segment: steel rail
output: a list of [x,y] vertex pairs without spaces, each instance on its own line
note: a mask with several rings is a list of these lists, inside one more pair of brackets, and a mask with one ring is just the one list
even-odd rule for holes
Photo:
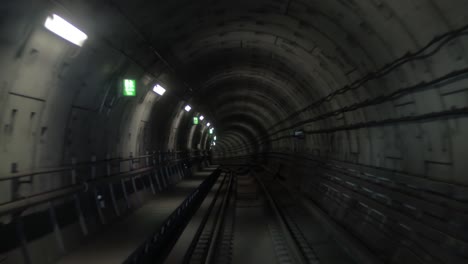
[[[307,264],[308,262],[306,257],[299,247],[294,237],[291,232],[290,228],[288,224],[284,219],[283,214],[268,190],[261,180],[255,175],[253,175],[257,182],[261,187],[268,201],[270,206],[272,209],[281,228],[283,235],[284,235],[291,253],[296,263],[301,264]],[[317,262],[312,264],[317,264]]]
[[222,203],[218,212],[216,216],[216,221],[215,225],[206,256],[205,263],[210,264],[215,262],[214,258],[216,249],[218,245],[218,241],[221,234],[222,229],[226,215],[227,210],[228,206],[228,202],[231,196],[232,191],[233,173],[234,172],[230,171],[229,181],[225,195],[224,195]]
[[226,180],[228,176],[225,174],[217,190],[216,191],[215,196],[211,202],[208,208],[207,212],[204,216],[202,220],[202,222],[198,228],[194,237],[183,259],[182,263],[187,264],[188,262],[189,264],[191,259],[202,234],[208,222],[210,217],[212,214],[213,210],[221,192],[221,191],[225,185]]

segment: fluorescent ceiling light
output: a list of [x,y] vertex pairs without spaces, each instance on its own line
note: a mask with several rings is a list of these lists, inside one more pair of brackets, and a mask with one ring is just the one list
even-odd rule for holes
[[208,127],[212,124],[209,123],[207,123],[207,127]]
[[217,139],[217,137],[215,135],[214,138],[215,142]]
[[153,89],[154,92],[162,96],[166,91],[167,90],[158,84],[154,86]]
[[190,105],[186,105],[184,109],[185,109],[185,111],[189,112],[191,110],[191,106]]
[[51,15],[53,16],[48,16],[45,22],[44,26],[51,31],[63,38],[76,45],[81,47],[87,38],[87,35],[71,24],[59,16],[55,14]]
[[199,118],[200,121],[204,120],[204,116],[202,114]]

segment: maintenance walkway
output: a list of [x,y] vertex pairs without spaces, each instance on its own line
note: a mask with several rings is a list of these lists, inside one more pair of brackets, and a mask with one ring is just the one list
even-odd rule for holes
[[166,222],[166,221],[180,206],[192,192],[198,188],[218,167],[213,166],[206,168],[199,172],[194,173],[192,177],[186,178],[182,180],[173,187],[159,193],[149,200],[141,207],[128,216],[113,224],[106,227],[101,231],[89,237],[77,248],[61,258],[58,263],[63,264],[112,264],[125,262],[133,252],[147,240],[149,235],[160,229]]

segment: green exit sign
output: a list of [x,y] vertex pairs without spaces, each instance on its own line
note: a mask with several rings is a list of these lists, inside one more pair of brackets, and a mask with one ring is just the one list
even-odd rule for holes
[[130,79],[124,79],[123,82],[123,95],[126,96],[136,96],[136,80]]
[[193,119],[193,123],[194,125],[198,125],[199,124],[199,120],[198,117],[194,117]]

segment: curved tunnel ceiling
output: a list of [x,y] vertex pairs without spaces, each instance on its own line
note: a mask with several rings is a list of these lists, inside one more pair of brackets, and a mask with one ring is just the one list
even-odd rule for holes
[[[242,160],[307,197],[312,199],[327,216],[355,236],[382,259],[397,263],[455,263],[468,257],[467,212],[468,156],[468,18],[465,0],[238,0],[173,0],[169,1],[119,0],[102,1],[88,0],[8,0],[0,5],[0,83],[0,175],[10,185],[0,184],[0,205],[67,186],[70,178],[46,178],[10,184],[11,174],[84,162],[131,157],[129,170],[133,170],[133,157],[159,152],[172,157],[211,152],[213,160],[230,161]],[[59,14],[89,35],[82,47],[69,43],[44,28],[44,20],[53,13]],[[123,79],[133,79],[137,85],[134,96],[122,96]],[[162,97],[152,91],[156,83],[168,89]],[[0,223],[12,223],[12,216],[1,217]],[[193,108],[189,111],[183,110],[187,104]],[[203,115],[205,120],[193,119]]]
[[[89,14],[103,12],[93,20],[84,20],[79,23],[93,35],[113,29],[100,37],[91,36],[91,40],[103,45],[109,45],[142,68],[135,71],[136,75],[146,74],[149,80],[156,79],[167,87],[174,98],[162,100],[163,105],[187,100],[200,113],[205,114],[218,129],[220,140],[229,127],[248,127],[249,137],[244,133],[238,134],[244,146],[280,144],[290,144],[285,139],[296,130],[316,131],[336,128],[340,126],[394,119],[401,115],[401,101],[411,101],[410,97],[380,99],[400,89],[447,74],[451,69],[439,66],[450,60],[459,61],[464,60],[452,52],[444,57],[440,50],[449,42],[435,37],[460,27],[465,18],[462,14],[448,17],[443,8],[456,13],[451,6],[429,1],[418,3],[398,3],[378,1],[362,2],[285,0],[281,1],[200,1],[196,3],[181,0],[172,2],[130,1],[114,1],[84,5],[71,1],[63,1],[55,10],[65,9],[77,21]],[[188,133],[183,132],[171,137],[161,134],[156,141],[168,141],[171,149],[187,141],[172,137],[186,137]],[[178,114],[176,121],[167,120],[170,132],[188,128],[185,117]],[[162,119],[155,110],[147,121]],[[449,43],[464,55],[465,51],[458,43]],[[114,30],[120,28],[128,30],[120,34]],[[427,113],[421,107],[413,112]],[[153,130],[158,130],[158,126],[153,124]],[[138,36],[131,40],[130,34]],[[417,21],[410,16],[418,16]],[[166,143],[157,143],[160,147]]]
[[[297,111],[347,85],[412,50],[422,47],[436,35],[450,30],[448,24],[443,31],[440,23],[429,32],[421,32],[414,21],[409,24],[407,15],[401,13],[390,4],[378,1],[368,3],[321,1],[244,1],[238,2],[218,1],[202,8],[188,5],[177,12],[182,16],[171,18],[160,26],[157,22],[134,20],[148,36],[153,36],[159,48],[163,50],[180,75],[196,88],[191,92],[193,102],[213,114],[214,122],[221,128],[229,126],[223,124],[240,123],[256,130],[254,139],[246,136],[242,141],[254,142],[278,122],[291,122],[287,115]],[[435,73],[421,73],[418,69],[430,67],[424,63],[416,62],[417,69],[411,73],[405,66],[398,67],[396,76],[390,76],[393,80],[379,78],[366,83],[358,89],[338,95],[319,107],[302,112],[297,118],[304,119],[327,113],[382,94],[395,88],[419,79],[407,75],[435,76]],[[380,114],[378,110],[358,109],[343,116],[341,121],[325,120],[321,123],[305,122],[297,127],[310,126],[314,129],[335,124],[359,122],[384,118],[393,114]],[[447,21],[436,5],[425,5],[424,16]],[[247,118],[224,118],[230,112],[243,112],[257,117]],[[121,2],[120,6],[133,18],[132,5]],[[388,103],[377,107],[387,112],[396,112]],[[147,10],[165,10],[165,6],[155,5]],[[261,120],[259,125],[250,124],[253,119]],[[398,40],[391,36],[398,35]],[[157,36],[164,36],[163,41]],[[138,14],[144,12],[139,8]]]
[[[121,73],[141,79],[146,93],[156,80],[168,89],[169,98],[158,100],[142,97],[139,102],[125,102],[114,119],[123,118],[121,131],[114,136],[116,142],[124,147],[121,134],[125,134],[135,142],[139,140],[153,141],[152,145],[161,148],[177,149],[186,145],[188,132],[180,131],[190,129],[189,115],[173,108],[187,103],[191,104],[196,112],[204,115],[216,126],[219,140],[223,140],[223,134],[240,137],[238,149],[264,146],[282,148],[291,143],[288,139],[297,129],[310,134],[334,131],[351,131],[353,127],[368,128],[368,135],[374,123],[397,123],[411,115],[423,115],[450,109],[450,104],[436,98],[437,92],[414,86],[420,83],[434,81],[462,68],[466,63],[463,41],[465,15],[454,8],[458,1],[443,4],[436,1],[419,1],[415,3],[376,1],[307,1],[303,0],[257,1],[199,1],[195,3],[186,0],[164,1],[108,1],[104,3],[65,0],[46,4],[36,3],[37,10],[44,10],[33,19],[41,20],[41,15],[55,11],[64,14],[90,34],[89,44],[83,47],[83,55],[65,50],[54,63],[67,66],[73,70],[59,72],[59,86],[70,86],[76,88],[72,105],[93,109],[97,104],[100,110],[115,102],[104,89],[92,91],[92,86],[113,86]],[[26,41],[44,36],[27,36],[32,26],[14,30],[5,30],[6,36]],[[92,64],[92,56],[99,57],[96,73],[77,65]],[[88,88],[80,90],[74,80],[87,74],[93,75],[80,85]],[[425,97],[438,101],[433,108],[423,106]],[[233,127],[242,128],[244,132],[228,132]],[[15,21],[14,15],[9,15],[7,19]],[[105,97],[101,104],[97,98]],[[29,13],[24,8],[22,16]],[[39,52],[34,47],[31,54]],[[135,106],[139,109],[127,111]],[[138,108],[142,101],[145,106]],[[29,3],[24,0],[17,3]]]

